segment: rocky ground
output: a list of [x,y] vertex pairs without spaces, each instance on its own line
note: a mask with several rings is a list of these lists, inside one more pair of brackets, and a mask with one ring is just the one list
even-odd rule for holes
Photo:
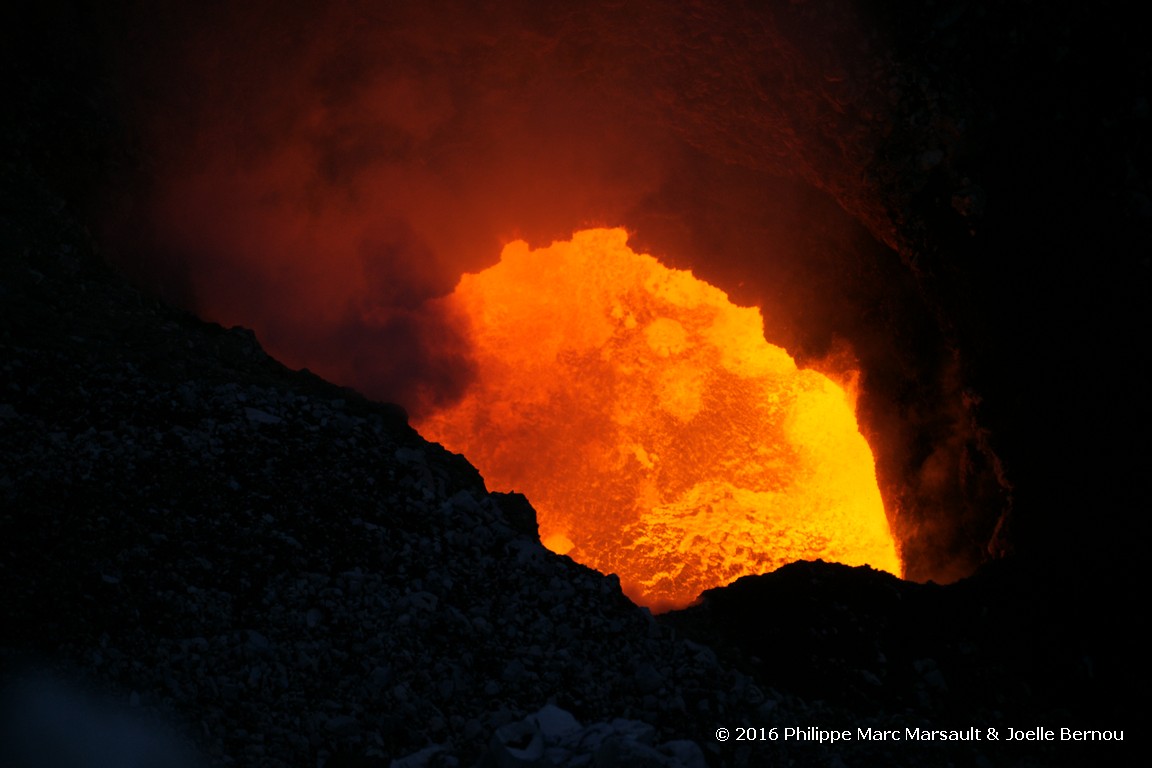
[[[1006,567],[950,588],[910,584],[867,569],[804,563],[711,594],[701,607],[655,619],[622,596],[618,582],[543,549],[536,536],[534,512],[522,496],[490,494],[466,460],[420,439],[397,407],[374,403],[305,372],[291,372],[264,354],[250,332],[204,323],[131,287],[99,263],[82,227],[65,211],[46,207],[38,229],[10,220],[3,272],[0,518],[3,648],[9,699],[5,726],[9,765],[96,765],[71,756],[82,750],[138,765],[171,764],[174,754],[200,755],[206,765],[713,765],[958,764],[1053,764],[1063,755],[1049,747],[1015,752],[994,744],[718,743],[717,727],[932,728],[1059,726],[1117,727],[1122,707],[1093,669],[1095,647],[1065,636],[1049,650],[1034,647],[1041,632],[1067,632],[1074,617],[1053,604],[1036,608],[1026,581]],[[92,734],[119,730],[144,736],[102,739]],[[151,722],[168,723],[162,739]]]
[[[858,729],[1122,729],[1130,742],[1143,669],[1133,591],[1128,512],[1147,504],[1132,427],[1110,453],[1094,443],[1016,440],[1009,467],[1025,478],[1020,502],[1036,530],[1054,531],[1042,566],[1012,558],[951,587],[910,584],[864,569],[803,563],[708,594],[702,606],[656,619],[625,600],[616,581],[542,549],[530,506],[520,497],[489,493],[468,461],[420,439],[395,406],[378,404],[268,358],[250,332],[207,324],[136,289],[110,271],[75,202],[124,155],[107,151],[117,132],[86,67],[85,30],[59,16],[38,59],[2,56],[5,108],[0,113],[0,530],[0,764],[19,766],[172,765],[337,766],[1072,765],[1119,760],[1116,744],[862,741]],[[1045,198],[1018,195],[1006,161],[1032,146],[1027,168],[1040,167],[1049,148],[1068,161],[1070,204],[1104,215],[1090,171],[1109,164],[1077,151],[1080,132],[1013,134],[998,123],[987,130],[988,229],[1000,243],[1038,245],[1013,222],[1011,200],[1027,200],[1028,223],[1045,218]],[[1133,297],[1147,281],[1145,156],[1133,149],[1116,209],[1145,240],[1111,228],[1116,272],[1092,279]],[[897,158],[875,185],[889,189],[909,241],[927,242],[936,231],[918,207],[971,210],[980,197],[916,186]],[[1049,335],[1004,332],[1015,304],[1006,298],[986,323],[951,293],[942,300],[984,354],[981,370],[999,369],[1011,345]],[[1128,129],[1147,121],[1147,101],[1102,95],[1115,115],[1075,114],[1094,153],[1117,154]],[[943,56],[929,43],[911,53],[958,65],[984,52],[963,43],[982,22],[974,3],[937,12]],[[960,273],[954,293],[997,282],[1001,251],[990,246],[979,263],[933,251],[921,268]],[[854,740],[830,744],[803,738],[718,742],[719,728],[850,730]],[[1114,403],[1102,394],[1134,385],[1090,376],[1094,400],[1072,416],[1097,428]],[[1011,268],[1005,292],[1015,291],[1068,232],[1053,229],[1042,250]],[[1092,475],[1049,459],[1062,452],[1098,455]],[[1028,402],[999,396],[1003,432]],[[1066,372],[1056,383],[1037,384],[1053,401],[1080,379]],[[985,52],[999,63],[1025,58],[1007,43]],[[1125,322],[1146,312],[1138,302],[1116,301]],[[1049,110],[1061,97],[1044,86],[1029,91]],[[1012,107],[1047,125],[1042,109],[1025,100]],[[1082,514],[1048,504],[1066,493],[1082,505]],[[1040,30],[1072,28],[1054,15],[1038,17]],[[1073,231],[1076,247],[1089,243],[1094,226]],[[1084,310],[1083,335],[1104,325]],[[1045,33],[1031,48],[1061,48]],[[1041,307],[1065,306],[1055,291]],[[947,160],[947,181],[964,181]],[[1008,83],[1001,102],[1016,104]],[[1029,372],[1026,358],[1008,370]]]
[[3,562],[5,646],[13,664],[35,657],[71,667],[112,688],[127,706],[177,717],[211,760],[223,764],[329,764],[334,755],[399,756],[433,748],[471,765],[507,727],[548,705],[559,707],[557,739],[586,754],[611,741],[623,756],[638,750],[663,764],[701,764],[701,747],[681,741],[768,700],[744,676],[720,666],[711,651],[685,643],[623,598],[617,582],[545,551],[535,534],[534,512],[521,497],[489,495],[468,462],[420,439],[395,407],[377,405],[302,373],[289,372],[264,355],[249,332],[208,325],[162,306],[93,266],[81,265],[61,242],[56,273],[6,258],[3,373]]

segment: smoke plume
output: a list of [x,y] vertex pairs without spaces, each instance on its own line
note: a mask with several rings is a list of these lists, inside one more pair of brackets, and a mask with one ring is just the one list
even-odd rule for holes
[[672,145],[634,100],[633,71],[603,66],[605,42],[592,34],[592,19],[536,3],[255,3],[203,3],[173,12],[138,8],[129,15],[134,31],[123,54],[142,135],[146,173],[118,217],[123,262],[178,301],[219,323],[251,326],[274,355],[419,412],[456,396],[467,382],[467,339],[456,319],[444,316],[427,300],[450,291],[461,274],[493,264],[503,243],[522,236],[538,241],[567,236],[580,225],[619,223],[660,185]]

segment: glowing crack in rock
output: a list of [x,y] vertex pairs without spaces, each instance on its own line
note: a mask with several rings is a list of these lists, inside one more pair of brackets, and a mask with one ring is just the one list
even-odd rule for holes
[[578,231],[571,240],[533,251],[521,240],[505,246],[500,263],[478,274],[466,274],[445,302],[468,319],[478,378],[462,400],[416,424],[423,435],[463,454],[478,467],[491,489],[524,492],[537,510],[544,545],[602,572],[617,574],[631,599],[659,610],[689,604],[703,590],[803,559],[823,559],[900,573],[900,564],[877,486],[873,456],[856,423],[852,396],[821,372],[799,369],[786,351],[765,341],[760,309],[734,306],[720,289],[630,249],[623,228]]

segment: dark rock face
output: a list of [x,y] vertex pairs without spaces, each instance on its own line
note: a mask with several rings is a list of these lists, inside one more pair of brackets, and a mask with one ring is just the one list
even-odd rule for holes
[[[1123,673],[1106,659],[1119,648],[1081,621],[1087,616],[1032,582],[1035,577],[1010,562],[985,567],[976,576],[953,585],[915,584],[867,568],[817,562],[794,563],[770,574],[743,578],[727,587],[706,592],[700,605],[662,617],[663,621],[739,660],[761,681],[770,681],[807,699],[817,699],[858,710],[865,708],[890,715],[911,710],[932,721],[988,721],[1028,716],[1047,722],[1069,720],[1124,721],[1126,706],[1114,689]],[[1045,648],[1036,648],[1037,637],[1061,638]]]

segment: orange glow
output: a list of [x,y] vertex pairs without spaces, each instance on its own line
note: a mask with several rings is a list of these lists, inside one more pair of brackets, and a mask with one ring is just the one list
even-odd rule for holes
[[504,247],[500,263],[480,273],[465,275],[445,303],[468,319],[478,375],[462,401],[417,423],[423,435],[463,454],[477,466],[492,489],[523,491],[537,510],[544,545],[602,572],[617,574],[631,599],[658,610],[687,605],[704,589],[727,584],[744,575],[768,572],[794,560],[819,558],[900,573],[900,564],[877,486],[872,453],[856,424],[852,396],[822,373],[798,369],[789,354],[765,341],[760,310],[734,306],[720,289],[630,249],[623,229],[578,231],[571,240],[533,251],[521,240]]

